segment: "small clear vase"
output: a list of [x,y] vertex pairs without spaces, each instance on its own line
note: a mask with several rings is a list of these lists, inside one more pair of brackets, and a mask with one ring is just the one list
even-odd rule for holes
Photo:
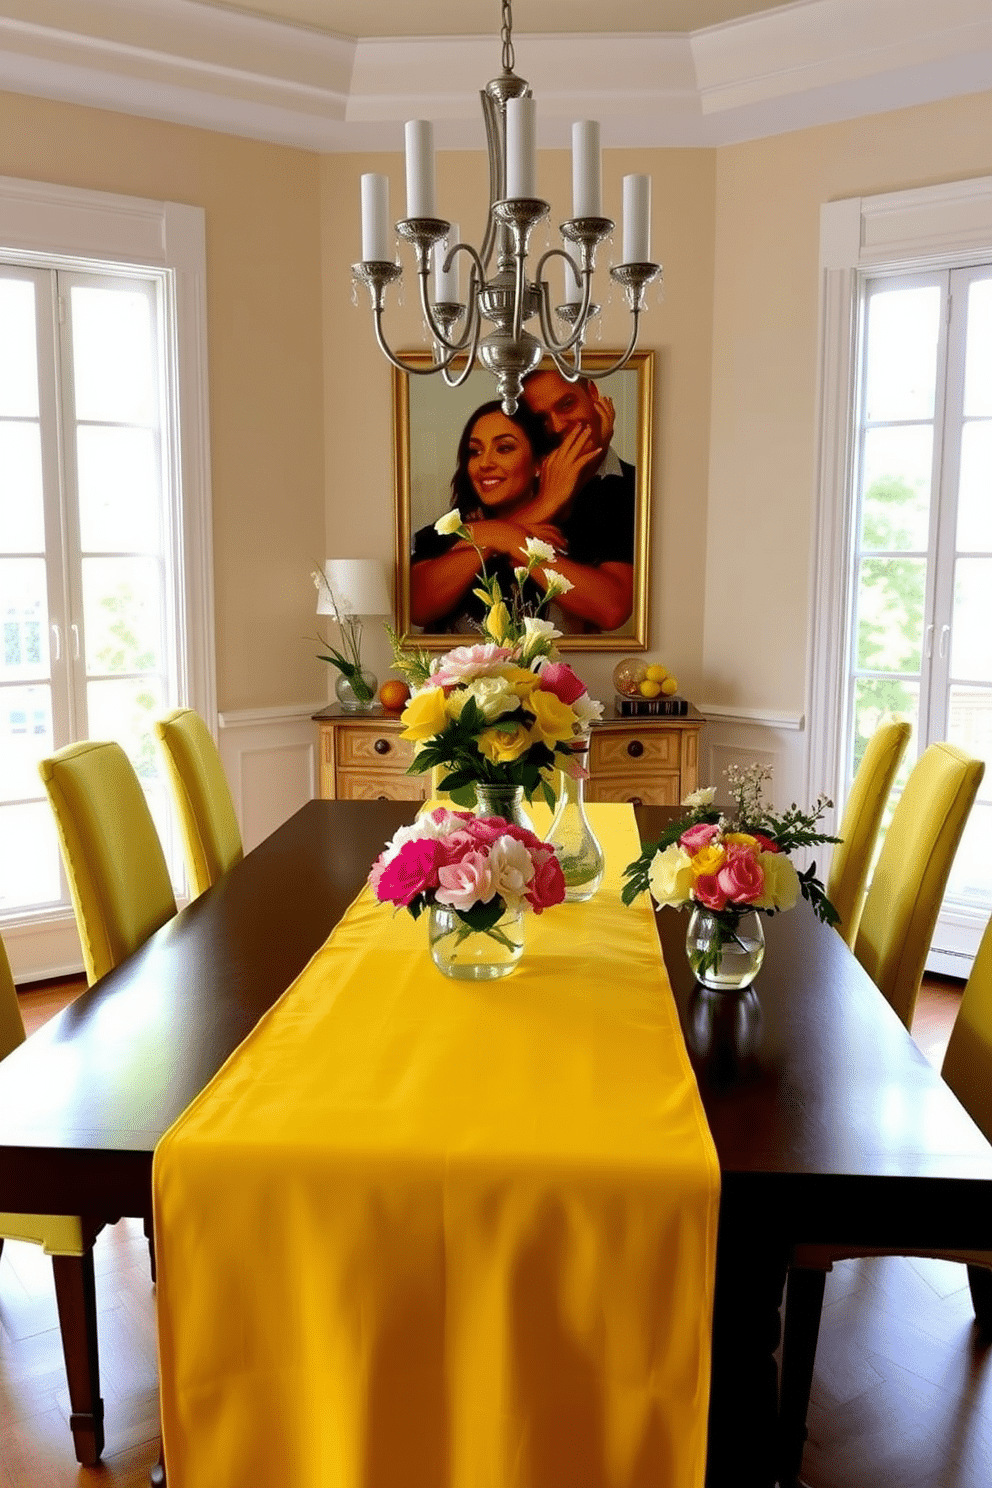
[[378,682],[376,676],[363,666],[360,670],[360,682],[357,687],[343,672],[338,672],[335,682],[335,693],[341,707],[347,711],[358,712],[369,712],[374,709]]
[[475,816],[496,816],[532,832],[534,831],[533,823],[524,808],[524,793],[522,787],[475,781],[476,802],[475,809]]
[[[605,863],[603,851],[589,824],[584,804],[584,778],[574,778],[563,771],[559,775],[559,799],[554,817],[544,840],[556,849],[565,881],[565,900],[571,902],[588,900],[596,893],[602,881]],[[572,745],[574,757],[584,771],[587,763],[589,743],[587,739]]]
[[689,963],[698,981],[707,987],[721,991],[732,991],[748,987],[754,980],[763,964],[765,944],[761,913],[751,909],[714,911],[697,904],[692,911],[686,935],[686,951]]
[[512,972],[522,956],[524,940],[524,913],[522,909],[506,910],[498,922],[488,930],[478,931],[471,928],[454,909],[436,903],[431,905],[429,915],[429,944],[433,962],[443,974],[454,979],[467,980],[488,980],[502,977]]

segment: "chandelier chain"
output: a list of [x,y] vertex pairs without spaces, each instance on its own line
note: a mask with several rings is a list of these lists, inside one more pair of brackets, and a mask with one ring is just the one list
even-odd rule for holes
[[514,69],[515,56],[512,40],[512,5],[511,0],[502,0],[502,22],[501,29],[502,51],[502,60],[504,73],[512,73]]

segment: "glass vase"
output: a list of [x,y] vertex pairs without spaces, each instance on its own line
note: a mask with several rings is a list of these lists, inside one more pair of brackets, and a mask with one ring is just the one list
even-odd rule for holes
[[524,795],[523,788],[518,786],[494,784],[475,781],[476,802],[474,814],[481,817],[496,816],[527,830],[533,833],[534,829],[533,823],[524,808]]
[[377,677],[363,666],[360,670],[361,683],[357,690],[353,682],[342,672],[338,672],[335,683],[335,692],[340,706],[347,711],[358,712],[370,712],[375,708],[377,685]]
[[747,987],[753,982],[763,964],[765,944],[761,913],[751,909],[714,911],[697,904],[692,911],[686,935],[686,950],[689,963],[699,982],[713,990],[731,991]]
[[[563,771],[559,774],[559,799],[553,820],[544,840],[557,851],[565,882],[565,899],[569,902],[589,900],[601,885],[605,863],[603,851],[589,824],[585,809],[584,796],[585,776],[575,778]],[[587,764],[589,743],[587,739],[572,746],[574,758],[585,773]]]
[[484,931],[473,930],[453,908],[436,903],[431,905],[429,915],[429,942],[432,959],[442,973],[454,979],[471,980],[487,980],[503,977],[512,971],[522,956],[524,937],[524,913],[522,909],[514,910],[507,909],[495,925]]

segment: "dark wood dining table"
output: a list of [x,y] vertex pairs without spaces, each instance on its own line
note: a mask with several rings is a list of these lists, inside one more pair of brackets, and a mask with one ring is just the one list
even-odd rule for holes
[[[770,1488],[776,1479],[779,1310],[791,1247],[801,1241],[913,1247],[992,1247],[992,1150],[840,939],[802,904],[766,923],[767,953],[758,981],[745,994],[708,993],[694,982],[684,954],[685,917],[668,909],[656,921],[684,1033],[720,1161],[722,1180],[707,1484]],[[382,845],[415,811],[415,803],[312,801],[215,885],[0,1064],[0,1211],[73,1213],[104,1221],[127,1215],[150,1219],[152,1157],[156,1144],[322,944],[355,895]],[[669,808],[636,808],[641,840],[655,840],[671,815]]]

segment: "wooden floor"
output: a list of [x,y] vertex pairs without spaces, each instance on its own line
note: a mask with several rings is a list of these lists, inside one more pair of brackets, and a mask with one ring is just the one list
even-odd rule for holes
[[[976,1335],[964,1269],[937,1262],[888,1258],[842,1264],[828,1278],[803,1477],[811,1488],[988,1488],[992,1481],[992,1348]],[[100,1235],[96,1247],[102,1385],[106,1408],[106,1453],[100,1469],[80,1469],[74,1460],[67,1422],[68,1404],[49,1261],[34,1247],[7,1243],[0,1264],[0,1488],[147,1488],[148,1474],[158,1455],[158,1409],[154,1295],[140,1222],[124,1221]],[[939,1065],[959,998],[960,984],[936,981],[925,984],[914,1025],[914,1036],[932,1063]],[[21,995],[28,1031],[60,1009],[81,986],[44,987]]]

